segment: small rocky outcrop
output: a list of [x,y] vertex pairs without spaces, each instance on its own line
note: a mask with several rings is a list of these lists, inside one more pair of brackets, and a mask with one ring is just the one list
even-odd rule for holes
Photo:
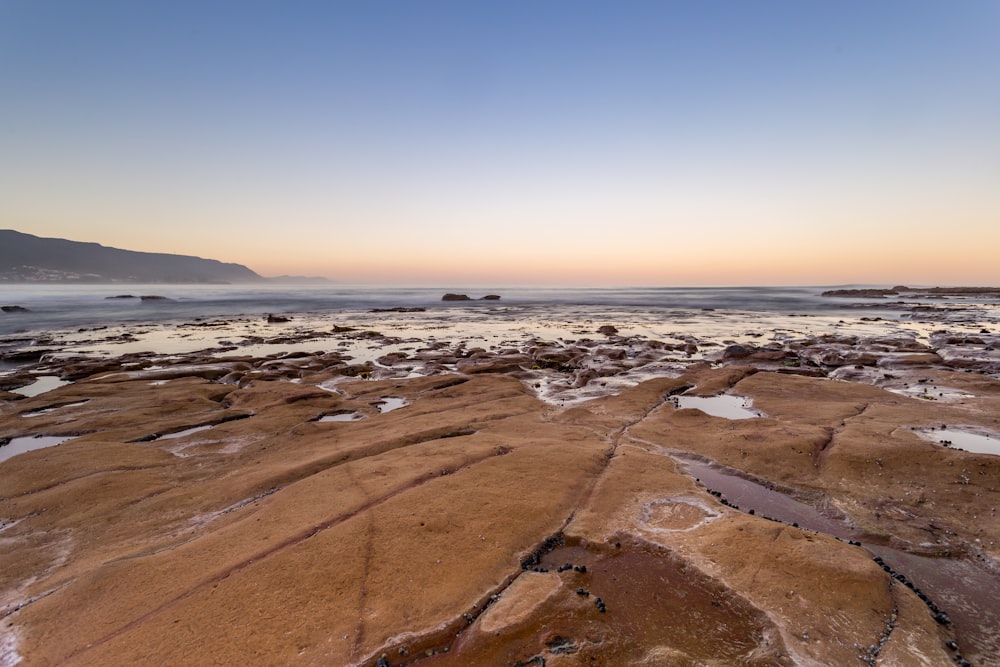
[[368,311],[372,313],[386,313],[393,312],[402,313],[425,312],[427,308],[417,307],[390,307],[386,308],[373,308]]
[[[469,296],[465,294],[453,293],[447,293],[442,296],[442,301],[472,301],[473,299]],[[483,300],[496,301],[501,299],[501,295],[489,294],[479,298],[479,300]]]
[[828,297],[847,297],[870,298],[883,298],[887,296],[894,296],[898,294],[896,289],[861,288],[859,289],[842,289],[828,290],[821,293],[821,296]]
[[19,305],[6,305],[1,307],[0,306],[0,310],[7,313],[30,312],[29,309]]

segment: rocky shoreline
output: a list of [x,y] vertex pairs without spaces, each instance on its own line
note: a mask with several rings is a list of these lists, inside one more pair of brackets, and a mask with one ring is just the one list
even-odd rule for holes
[[[2,664],[129,664],[170,661],[184,664],[503,665],[631,664],[870,665],[1000,664],[999,455],[966,451],[944,440],[945,428],[1000,438],[1000,330],[978,310],[914,311],[924,321],[816,320],[704,312],[679,315],[664,336],[642,315],[612,319],[606,313],[528,327],[525,318],[494,321],[478,310],[449,330],[432,312],[393,310],[334,322],[310,317],[183,322],[164,329],[139,325],[0,340],[9,367],[0,380],[0,450],[38,435],[64,440],[0,461],[0,611]],[[720,416],[678,402],[677,397],[744,396],[757,414]]]

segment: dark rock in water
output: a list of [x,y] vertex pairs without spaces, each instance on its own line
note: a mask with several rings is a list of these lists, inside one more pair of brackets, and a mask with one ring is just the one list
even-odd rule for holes
[[619,332],[617,328],[611,325],[604,325],[598,328],[597,333],[604,334],[602,335],[610,336],[618,334]]
[[467,374],[492,373],[515,373],[523,370],[525,366],[530,367],[530,358],[523,355],[518,356],[461,360],[456,361],[457,370],[462,373]]
[[129,294],[124,294],[120,295],[108,296],[104,298],[108,300],[125,299],[134,299],[139,297]]
[[498,295],[490,294],[491,295],[486,295],[482,297],[481,296],[481,300],[500,300],[502,296]]
[[11,313],[16,312],[30,312],[30,310],[22,306],[16,305],[5,305],[0,308],[3,312]]
[[754,348],[737,344],[726,347],[723,353],[723,359],[735,359],[746,358],[758,350]]
[[172,299],[166,297],[157,295],[144,295],[139,298],[143,301],[168,301]]
[[407,353],[403,352],[392,352],[376,359],[377,363],[386,366],[391,366],[407,359],[408,357]]
[[0,353],[0,360],[15,362],[39,362],[45,355],[59,351],[53,348],[32,348]]
[[397,312],[401,313],[420,312],[425,312],[427,308],[417,307],[391,307],[389,308],[374,308],[369,310],[369,312],[374,313]]
[[[860,289],[842,289],[828,290],[821,293],[821,296],[828,297],[837,297],[842,296],[864,298],[882,298],[889,296],[897,295],[900,288],[886,289],[866,288]],[[908,288],[901,288],[905,290]]]
[[463,294],[447,293],[442,296],[442,301],[467,301],[471,300],[470,296]]
[[267,314],[266,319],[267,323],[282,323],[289,322],[290,318],[282,316],[278,316],[271,314]]

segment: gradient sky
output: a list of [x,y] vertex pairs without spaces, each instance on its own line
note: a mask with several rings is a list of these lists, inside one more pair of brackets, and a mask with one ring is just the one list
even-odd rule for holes
[[1000,284],[1000,3],[995,0],[705,0],[638,2],[533,1],[110,1],[0,0],[0,227],[143,251],[191,254],[244,264],[264,275],[323,275],[340,281],[493,284]]

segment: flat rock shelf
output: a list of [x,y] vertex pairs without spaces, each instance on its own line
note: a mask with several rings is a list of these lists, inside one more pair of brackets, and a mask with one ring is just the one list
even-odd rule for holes
[[[491,324],[498,315],[479,307],[446,329],[436,313],[378,313],[378,326],[340,325],[294,313],[283,323],[218,322],[209,327],[218,344],[191,343],[182,324],[53,336],[33,359],[12,339],[4,343],[17,363],[0,373],[0,476],[0,665],[269,664],[395,666],[404,665],[1000,665],[1000,456],[974,451],[956,433],[978,434],[990,444],[1000,430],[1000,391],[992,320],[898,325],[853,318],[789,325],[789,318],[764,319],[710,311],[657,325],[642,314],[614,319],[589,315]],[[174,333],[191,349],[148,347]],[[46,391],[16,391],[48,377]]]

